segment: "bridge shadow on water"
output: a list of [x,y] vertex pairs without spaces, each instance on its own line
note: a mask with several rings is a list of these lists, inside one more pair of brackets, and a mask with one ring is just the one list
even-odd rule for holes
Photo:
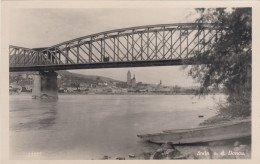
[[12,111],[19,115],[23,115],[22,119],[19,122],[17,126],[15,126],[15,129],[19,131],[22,130],[43,130],[52,126],[56,124],[57,108],[57,104],[58,100],[50,99],[39,99],[35,100],[32,100],[31,104],[30,102],[31,108],[22,108],[19,110]]
[[40,99],[39,101],[39,105],[44,106],[45,108],[45,110],[41,113],[46,117],[37,120],[36,123],[37,124],[39,125],[39,129],[45,129],[45,128],[53,126],[55,123],[56,125],[55,119],[56,121],[57,110],[56,106],[57,106],[58,99]]

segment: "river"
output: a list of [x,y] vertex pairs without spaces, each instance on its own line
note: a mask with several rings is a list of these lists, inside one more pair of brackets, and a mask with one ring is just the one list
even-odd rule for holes
[[[129,154],[135,154],[150,150],[158,145],[145,142],[138,138],[136,134],[155,133],[171,129],[196,127],[204,120],[216,114],[216,104],[225,98],[223,95],[208,96],[204,98],[200,98],[192,95],[59,95],[58,101],[36,100],[32,99],[30,94],[21,94],[17,95],[10,95],[10,159],[72,159],[100,159],[105,155],[113,157],[120,156],[126,156]],[[198,115],[203,115],[203,118],[199,118]]]

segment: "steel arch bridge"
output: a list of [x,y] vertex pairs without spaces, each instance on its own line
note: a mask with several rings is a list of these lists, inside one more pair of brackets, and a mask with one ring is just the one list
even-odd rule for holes
[[197,54],[209,51],[213,48],[213,43],[217,42],[224,29],[223,27],[217,24],[181,23],[177,24],[165,24],[135,27],[113,30],[99,33],[78,38],[49,47],[43,48],[37,48],[31,49],[9,45],[9,66],[11,72],[18,71],[35,71],[54,70],[79,69],[102,68],[124,67],[147,66],[178,65],[189,64],[193,64],[191,59],[197,56]]

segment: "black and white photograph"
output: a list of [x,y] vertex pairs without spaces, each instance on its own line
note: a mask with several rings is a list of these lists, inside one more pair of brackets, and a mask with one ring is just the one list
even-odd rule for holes
[[8,117],[8,148],[9,160],[103,160],[172,160],[221,160],[228,159],[237,160],[244,159],[251,160],[253,152],[252,131],[252,56],[253,7],[248,6],[195,7],[189,6],[156,7],[138,6],[120,4],[117,8],[108,2],[103,4],[99,1],[96,8],[89,5],[78,7],[56,7],[52,5],[48,7],[23,7],[11,5],[5,11],[4,17],[8,20],[8,37],[5,57],[8,63],[8,81],[4,87],[7,91],[6,99],[9,108],[6,109]]

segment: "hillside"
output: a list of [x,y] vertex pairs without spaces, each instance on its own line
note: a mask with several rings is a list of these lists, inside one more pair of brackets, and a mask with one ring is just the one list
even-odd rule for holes
[[[109,83],[118,82],[123,82],[121,81],[110,78],[101,76],[90,75],[86,75],[68,72],[69,71],[60,70],[62,71],[56,71],[58,74],[59,75],[58,79],[63,82],[63,85],[69,86],[73,84],[96,84],[99,82],[111,82]],[[9,75],[9,83],[11,84],[15,83],[21,86],[28,85],[32,85],[32,75],[36,72],[10,72]]]
[[97,79],[101,81],[116,82],[121,82],[121,81],[106,77],[93,75],[86,75],[74,73],[72,73],[68,71],[60,70],[62,71],[57,71],[58,74],[64,77],[68,77],[77,79],[81,79],[92,80],[96,81]]

